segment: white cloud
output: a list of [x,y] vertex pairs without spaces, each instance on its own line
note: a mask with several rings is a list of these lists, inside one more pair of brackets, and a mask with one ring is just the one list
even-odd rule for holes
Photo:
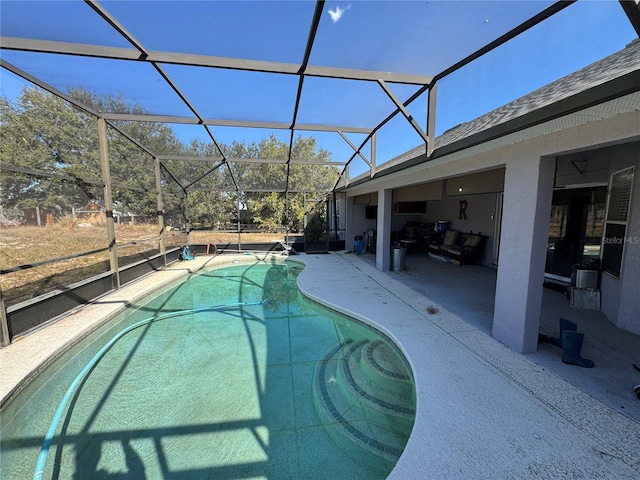
[[328,12],[330,15],[333,22],[334,23],[336,23],[342,16],[346,10],[350,8],[351,4],[345,8],[342,8],[338,6],[333,10],[329,9]]

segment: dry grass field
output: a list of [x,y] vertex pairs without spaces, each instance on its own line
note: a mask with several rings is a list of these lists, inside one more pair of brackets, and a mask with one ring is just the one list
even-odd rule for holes
[[[70,258],[42,265],[2,274],[0,280],[3,298],[7,306],[110,270],[108,251],[82,256],[76,256],[83,253],[108,247],[107,228],[103,225],[93,225],[81,228],[77,224],[60,222],[46,227],[26,226],[4,226],[0,228],[0,269],[5,270],[66,257]],[[118,247],[118,261],[121,266],[134,262],[159,251],[159,236],[158,225],[116,225],[116,243]],[[196,244],[217,243],[235,243],[239,240],[237,232],[206,231],[191,231],[190,243]],[[241,233],[241,243],[270,242],[284,239],[283,233]],[[167,235],[167,247],[186,244],[186,233],[177,231],[169,231]]]

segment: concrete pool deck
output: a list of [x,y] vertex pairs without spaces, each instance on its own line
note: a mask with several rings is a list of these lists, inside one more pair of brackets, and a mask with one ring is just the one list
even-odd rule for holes
[[396,280],[396,274],[378,271],[373,264],[354,255],[334,254],[321,256],[301,255],[307,266],[299,278],[300,287],[307,295],[339,306],[340,310],[368,319],[394,339],[405,353],[413,369],[417,392],[417,414],[414,429],[404,452],[389,479],[456,478],[492,479],[501,478],[597,478],[640,479],[640,423],[608,406],[523,355],[516,353],[453,313],[439,306],[437,314],[428,314],[427,308],[438,303]]
[[[290,258],[307,264],[298,280],[301,290],[311,298],[372,323],[396,341],[409,360],[416,380],[417,406],[416,422],[407,446],[389,479],[462,478],[486,479],[505,478],[593,478],[640,479],[640,423],[599,400],[524,355],[514,352],[433,299],[400,282],[397,274],[378,271],[372,263],[358,256],[333,252],[328,255],[302,255]],[[130,302],[134,302],[159,287],[211,263],[230,264],[232,256],[198,257],[194,261],[178,263],[97,300],[94,304],[64,317],[0,350],[0,391],[3,402],[17,387],[22,379],[42,368],[47,359],[69,343],[73,337],[95,328]]]

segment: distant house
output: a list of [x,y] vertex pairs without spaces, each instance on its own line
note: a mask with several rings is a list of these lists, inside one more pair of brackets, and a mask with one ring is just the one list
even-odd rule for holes
[[23,208],[24,225],[33,226],[42,226],[46,224],[46,220],[48,215],[53,215],[54,217],[59,214],[59,211],[54,209],[48,208],[33,207],[29,208]]
[[104,203],[100,200],[91,200],[80,209],[75,210],[75,216],[78,221],[90,223],[99,223],[97,224],[105,223],[105,210]]
[[[92,223],[97,224],[102,224],[106,223],[106,209],[102,200],[96,199],[90,201],[81,208],[75,210],[75,218],[80,222]],[[118,202],[114,202],[112,213],[114,219],[117,224],[124,223],[129,223],[134,224],[135,216],[133,213],[123,211],[121,206]]]

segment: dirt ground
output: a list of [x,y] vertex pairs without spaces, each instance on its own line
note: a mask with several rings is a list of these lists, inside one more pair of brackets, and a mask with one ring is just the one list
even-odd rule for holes
[[[0,228],[0,270],[19,268],[19,270],[1,274],[0,279],[3,300],[7,306],[109,270],[110,264],[109,252],[105,251],[79,256],[79,254],[108,248],[109,243],[106,225],[89,225],[81,226],[71,223],[56,223],[47,227],[27,226],[4,226]],[[119,265],[124,265],[158,252],[160,233],[157,225],[127,225],[115,225],[116,241]],[[208,230],[197,230],[190,233],[190,244],[222,243],[237,243],[239,233]],[[264,232],[242,233],[241,243],[284,241],[284,234]],[[179,231],[166,231],[166,247],[183,245],[187,243],[187,233]],[[44,261],[45,265],[30,266]],[[53,258],[58,261],[49,263]]]

